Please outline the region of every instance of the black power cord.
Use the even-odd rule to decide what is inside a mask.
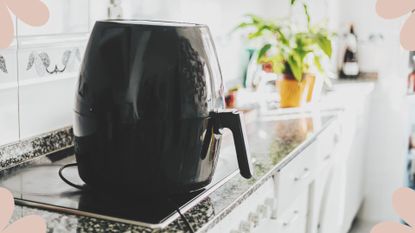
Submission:
[[[181,209],[177,206],[176,202],[175,202],[170,198],[168,198],[168,203],[169,201],[170,205],[174,205],[172,206],[180,216],[183,221],[188,229],[191,233],[195,233],[196,232],[192,227],[188,220],[187,219],[182,213],[180,210]]]
[[[176,208],[176,210],[179,214],[182,219],[183,220],[190,231],[191,233],[195,233],[195,231],[192,227],[188,220],[187,219],[181,212],[179,208]]]
[[[81,190],[85,190],[85,187],[80,185],[75,184],[70,181],[64,177],[63,173],[62,175],[64,169],[71,167],[75,167],[79,164],[75,163],[71,163],[73,164],[68,164],[61,167],[58,172],[60,178],[67,184],[77,189]]]

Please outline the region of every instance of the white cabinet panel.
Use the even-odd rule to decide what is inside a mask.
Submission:
[[[278,218],[289,208],[292,203],[293,198],[295,198],[302,193],[306,192],[315,175],[317,167],[317,145],[314,141],[313,143],[309,145],[295,158],[285,167],[278,173],[276,186],[277,202],[277,210],[276,217]]]
[[[338,175],[339,170],[335,168],[335,164],[338,159],[339,155],[337,147],[340,139],[340,127],[338,121],[334,122],[318,136],[318,167],[316,177],[313,184],[313,191],[312,206],[309,213],[308,233],[315,233],[322,232],[322,226],[325,227],[326,232],[338,232],[338,229],[334,229],[336,227],[329,224],[336,224],[338,222],[338,216],[340,201],[335,204],[331,202],[333,198],[332,195],[338,195],[340,189],[332,189],[333,184],[332,183],[333,177]],[[326,231],[328,226],[331,226],[330,231]]]
[[[89,0],[66,0],[62,1],[50,0],[42,0],[48,6],[50,14],[50,18],[48,22],[44,26],[40,27],[33,27],[26,24],[20,21],[18,23],[18,36],[48,35],[54,34],[65,33],[73,33],[88,32],[89,28]]]
[[[276,222],[271,220],[271,216],[274,200],[274,181],[270,178],[257,190],[249,197],[240,204],[214,227],[207,232],[212,233],[248,232],[257,233],[275,232],[277,226]],[[275,229],[271,231],[264,231],[264,229]]]
[[[10,48],[0,50],[0,146],[9,143],[17,141],[19,139],[18,110],[18,98],[17,75],[17,49],[16,42],[13,42]]]

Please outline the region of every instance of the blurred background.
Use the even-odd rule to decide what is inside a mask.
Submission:
[[[96,21],[107,19],[136,19],[184,21],[205,24],[209,26],[215,42],[221,66],[229,106],[244,109],[260,106],[261,111],[298,111],[298,107],[311,109],[319,103],[323,95],[326,103],[348,101],[360,93],[361,89],[347,89],[332,100],[329,93],[336,90],[336,82],[351,84],[369,80],[375,87],[370,97],[371,104],[364,107],[370,113],[365,125],[368,134],[361,142],[364,148],[364,161],[366,165],[363,176],[358,179],[364,183],[365,201],[359,213],[359,219],[363,222],[397,219],[390,203],[394,189],[405,185],[412,186],[412,145],[411,133],[414,129],[415,115],[411,112],[414,92],[413,58],[399,45],[399,31],[404,18],[393,20],[383,20],[375,14],[376,0],[309,0],[294,4],[287,0],[90,0],[44,0],[51,12],[50,21],[44,26],[37,29],[15,20],[16,34],[11,48],[0,50],[0,146],[71,125],[75,85],[88,37]],[[317,91],[313,91],[313,100],[292,109],[282,109],[279,104],[281,100],[275,82],[282,77],[278,72],[270,72],[257,56],[262,46],[267,43],[267,36],[259,37],[252,41],[249,36],[259,28],[251,27],[238,28],[243,22],[252,22],[251,14],[269,22],[282,22],[292,29],[307,28],[307,24],[317,25],[327,31],[332,49],[331,58],[324,58],[321,63],[325,71],[317,76],[324,76],[325,84]],[[308,8],[308,17],[304,11],[304,3]]]

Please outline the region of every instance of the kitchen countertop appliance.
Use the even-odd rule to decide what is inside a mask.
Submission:
[[[80,176],[87,186],[74,186],[82,189],[87,188],[108,192],[127,193],[136,196],[170,195],[191,192],[203,188],[211,182],[218,159],[221,142],[221,130],[228,127],[233,134],[240,173],[244,178],[252,177],[242,114],[237,111],[225,111],[223,82],[215,49],[208,27],[204,25],[185,23],[151,21],[110,20],[97,22],[92,32],[86,51],[77,86],[74,127],[76,160]],[[72,184],[69,180],[62,176],[65,182]]]

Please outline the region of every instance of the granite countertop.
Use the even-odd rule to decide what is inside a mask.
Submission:
[[[253,160],[255,176],[251,179],[247,180],[238,175],[234,176],[221,186],[206,197],[198,204],[184,213],[194,230],[198,232],[206,232],[227,215],[242,202],[253,193],[277,171],[283,167],[299,154],[305,148],[316,139],[317,135],[321,133],[330,123],[336,119],[336,112],[322,112],[312,116],[306,113],[276,117],[269,117],[255,121],[247,125],[248,140],[250,145],[251,155]],[[41,216],[46,220],[48,228],[48,232],[190,232],[181,218],[177,219],[164,229],[158,230],[116,222],[81,216],[60,213],[22,206],[16,206],[15,212],[13,218],[14,220],[30,214],[36,214]],[[226,139],[224,143],[226,146]]]

